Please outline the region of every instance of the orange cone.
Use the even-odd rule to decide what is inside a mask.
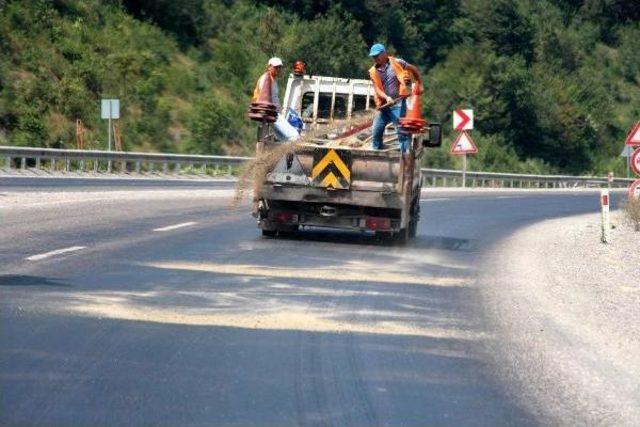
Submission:
[[[262,85],[259,96],[257,101],[250,104],[249,114],[248,115],[251,120],[266,122],[275,122],[277,118],[277,110],[275,105],[271,101],[271,77],[266,76]]]
[[[417,91],[417,86],[414,86],[408,107],[405,116],[399,120],[400,128],[401,133],[413,134],[422,132],[426,122],[421,116],[421,110],[420,95],[416,93]]]

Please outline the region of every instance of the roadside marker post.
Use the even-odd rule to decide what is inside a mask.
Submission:
[[[611,186],[614,180],[614,173],[611,171],[609,171],[607,177],[608,189],[611,190]]]
[[[601,212],[601,224],[602,228],[601,239],[602,243],[608,243],[610,239],[610,230],[611,228],[609,210],[609,190],[601,190],[600,196]]]

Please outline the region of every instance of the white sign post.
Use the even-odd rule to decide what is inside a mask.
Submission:
[[[601,239],[602,243],[609,243],[610,228],[611,230],[609,211],[609,191],[602,189],[600,195],[601,210],[602,226],[602,230]]]
[[[111,132],[112,124],[111,119],[120,119],[119,108],[119,99],[103,99],[101,102],[101,118],[107,120],[108,120],[108,151],[111,151]]]
[[[112,151],[112,139],[111,135],[112,123],[112,119],[120,119],[119,108],[119,99],[101,99],[101,118],[107,120],[108,120],[108,151]],[[108,162],[108,172],[111,172],[112,168],[112,163],[110,159]]]

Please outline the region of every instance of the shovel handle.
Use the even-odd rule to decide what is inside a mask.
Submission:
[[[401,96],[397,98],[396,98],[391,101],[384,104],[376,108],[376,110],[380,111],[381,110],[389,107],[393,105],[402,100],[407,98],[407,96]]]

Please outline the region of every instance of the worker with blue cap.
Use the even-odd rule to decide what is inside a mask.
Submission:
[[[395,127],[399,129],[399,119],[404,116],[406,109],[406,98],[410,95],[409,86],[413,77],[414,83],[413,93],[419,95],[423,90],[419,70],[414,66],[399,58],[389,56],[383,44],[377,43],[371,46],[369,55],[375,63],[368,71],[373,84],[375,93],[374,98],[378,111],[374,119],[372,129],[372,141],[374,149],[382,149],[384,130],[388,123],[393,123]],[[398,130],[398,137],[403,153],[409,152],[411,136],[402,133]]]

